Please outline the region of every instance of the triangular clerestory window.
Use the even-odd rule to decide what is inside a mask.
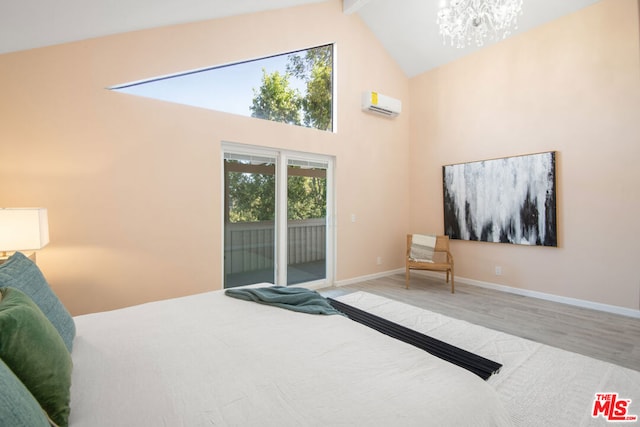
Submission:
[[[177,103],[236,114],[329,131],[334,130],[333,119],[333,70],[334,46],[330,44],[308,49],[276,55],[259,59],[183,72],[178,74],[118,85],[110,88],[115,91]]]

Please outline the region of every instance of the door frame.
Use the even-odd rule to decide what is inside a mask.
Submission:
[[[335,189],[335,157],[327,155],[298,151],[250,145],[223,141],[221,145],[221,211],[221,249],[222,259],[220,276],[222,288],[224,285],[225,264],[224,260],[225,248],[225,220],[226,216],[225,207],[225,199],[226,185],[224,164],[225,158],[224,154],[228,152],[245,155],[272,157],[276,159],[276,173],[275,242],[275,251],[276,257],[274,269],[274,280],[276,285],[287,286],[287,235],[288,231],[287,206],[287,170],[289,159],[323,163],[327,164],[326,175],[326,210],[325,221],[326,231],[325,278],[294,285],[315,289],[334,285],[336,264]]]

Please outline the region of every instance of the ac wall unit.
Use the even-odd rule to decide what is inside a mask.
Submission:
[[[363,111],[375,113],[389,117],[397,117],[401,112],[402,104],[400,100],[372,91],[367,91],[362,93],[362,107]]]

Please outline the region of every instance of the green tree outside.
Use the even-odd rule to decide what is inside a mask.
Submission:
[[[326,178],[303,176],[289,175],[288,180],[288,214],[287,216],[289,220],[300,220],[316,218],[324,218],[326,215]]]
[[[229,208],[229,221],[233,223],[244,222],[273,221],[275,217],[275,176],[271,174],[233,172],[228,172]]]
[[[332,45],[328,45],[306,50],[304,56],[294,54],[290,59],[286,70],[296,77],[304,81],[306,85],[306,94],[302,100],[302,107],[305,126],[323,130],[332,130],[332,99],[333,49]]]
[[[255,173],[229,172],[229,221],[233,223],[244,222],[273,221],[275,217],[275,175],[271,174]],[[300,220],[316,218],[324,218],[326,214],[326,178],[313,177],[307,176],[289,175],[287,187],[288,196],[287,216],[289,220]],[[300,169],[290,165],[289,169]]]
[[[322,130],[332,130],[332,101],[333,49],[332,44],[306,50],[302,53],[290,55],[285,74],[276,71],[269,74],[264,68],[261,86],[257,89],[253,89],[254,96],[250,108],[251,116],[296,125],[302,125]],[[297,90],[292,88],[290,80],[292,76],[304,81],[306,91],[304,96]]]
[[[263,68],[262,86],[258,89],[253,89],[254,97],[250,106],[251,116],[264,119],[296,125],[300,125],[300,111],[302,103],[302,97],[298,91],[290,87],[289,73],[281,74],[277,71],[270,74]]]

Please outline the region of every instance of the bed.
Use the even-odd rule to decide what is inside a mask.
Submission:
[[[73,317],[75,336],[70,357],[74,366],[71,375],[69,426],[341,426],[374,425],[495,426],[510,425],[510,419],[494,389],[476,375],[339,315],[312,315],[230,298],[220,290],[196,295],[144,304],[112,311]]]

